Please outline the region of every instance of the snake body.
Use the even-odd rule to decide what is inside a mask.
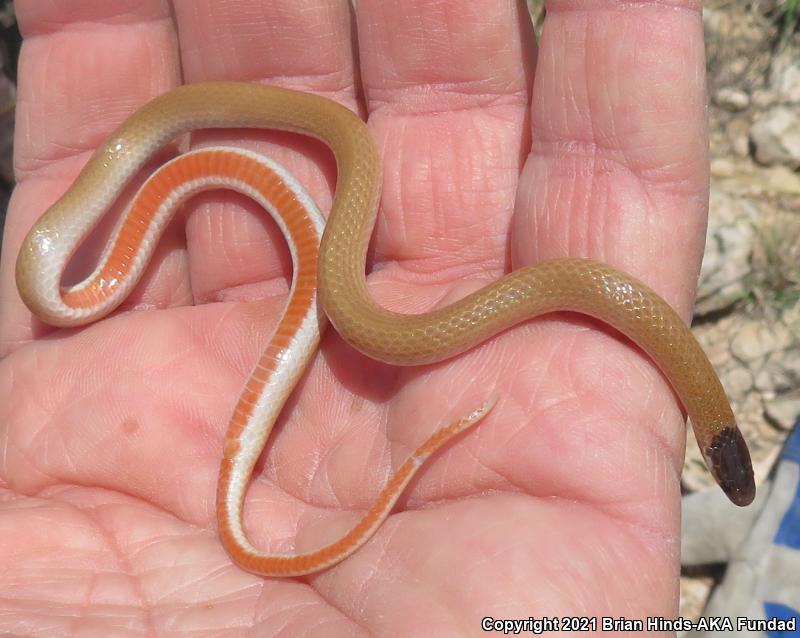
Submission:
[[[643,283],[607,265],[584,259],[555,259],[518,270],[451,305],[418,316],[392,313],[374,303],[365,282],[366,255],[379,204],[381,167],[376,146],[365,124],[350,110],[322,97],[285,89],[241,83],[217,82],[183,86],[152,100],[120,126],[92,158],[66,193],[37,221],[23,244],[16,266],[20,295],[33,313],[54,326],[74,326],[100,319],[116,308],[139,280],[160,234],[176,207],[197,190],[220,187],[232,188],[255,198],[273,215],[286,236],[295,262],[291,298],[272,340],[247,383],[229,425],[220,474],[217,505],[219,532],[224,546],[239,565],[264,575],[296,575],[314,572],[338,562],[361,546],[376,530],[422,462],[449,439],[479,421],[493,405],[493,400],[433,434],[403,463],[362,519],[341,539],[317,551],[298,555],[268,555],[251,546],[242,528],[242,508],[248,479],[280,410],[318,344],[322,316],[318,313],[316,296],[334,327],[349,343],[372,358],[398,365],[415,365],[448,359],[520,322],[542,314],[564,310],[587,314],[612,326],[640,346],[664,373],[685,407],[708,467],[731,501],[742,506],[752,502],[755,490],[749,454],[717,375],[693,335],[669,305]],[[279,166],[246,152],[220,148],[194,152],[168,163],[147,181],[121,219],[94,273],[73,287],[62,288],[61,277],[69,258],[129,181],[158,149],[181,134],[205,128],[266,128],[302,133],[323,141],[335,155],[338,170],[337,185],[327,225],[302,187]]]

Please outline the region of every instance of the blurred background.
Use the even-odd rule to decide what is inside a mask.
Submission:
[[[800,33],[798,29],[799,0],[709,0],[703,5],[707,53],[711,163],[710,213],[706,253],[698,294],[693,328],[721,376],[751,450],[757,482],[767,477],[800,411],[800,181]],[[20,43],[11,0],[0,1],[0,230],[13,184],[12,142],[17,59]],[[698,617],[713,586],[724,577],[725,565],[713,564],[686,571],[682,583],[681,616]],[[687,493],[712,485],[692,437],[688,437],[684,484]],[[534,25],[539,34],[546,14],[542,0],[527,0]]]
[[[14,113],[17,60],[21,41],[14,14],[13,4],[12,0],[1,0],[0,5],[0,62],[2,69],[0,76],[0,239],[5,219],[5,214],[13,184],[13,153]]]

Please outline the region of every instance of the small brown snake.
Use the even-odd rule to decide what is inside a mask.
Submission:
[[[348,109],[316,95],[257,85],[219,82],[183,86],[151,101],[125,122],[95,154],[68,191],[37,221],[24,243],[16,266],[19,294],[34,314],[56,326],[76,326],[99,319],[115,309],[140,279],[160,234],[178,206],[194,193],[211,188],[233,188],[260,202],[273,216],[287,238],[295,265],[290,300],[273,338],[246,385],[229,424],[220,473],[217,504],[220,539],[237,564],[258,574],[287,576],[311,573],[338,563],[366,542],[383,521],[421,463],[449,439],[478,421],[493,407],[492,399],[467,416],[435,432],[400,467],[359,522],[339,540],[316,551],[298,555],[273,555],[261,553],[247,541],[242,522],[244,497],[250,475],[282,407],[319,343],[321,319],[317,306],[317,288],[322,308],[338,332],[353,346],[375,359],[398,365],[430,363],[450,358],[518,323],[545,313],[568,310],[598,318],[630,338],[657,364],[682,401],[709,469],[730,500],[740,506],[752,502],[755,490],[749,454],[722,387],[708,359],[680,317],[646,285],[606,265],[583,259],[552,260],[518,270],[453,304],[422,315],[402,315],[382,309],[370,298],[365,279],[366,251],[378,210],[381,174],[378,152],[365,124]],[[145,183],[119,223],[94,273],[69,289],[61,287],[61,275],[75,249],[153,153],[178,135],[201,128],[266,128],[312,135],[329,146],[338,162],[337,187],[327,226],[307,192],[282,168],[255,154],[227,148],[206,149],[185,154],[162,167]]]

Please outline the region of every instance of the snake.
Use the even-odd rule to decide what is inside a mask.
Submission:
[[[271,338],[242,391],[226,431],[215,499],[219,540],[234,562],[245,570],[264,576],[302,576],[334,566],[365,544],[390,514],[401,494],[424,462],[449,441],[481,421],[495,405],[496,394],[466,415],[440,427],[404,460],[359,520],[335,542],[305,553],[277,554],[261,551],[248,541],[243,522],[245,496],[252,472],[283,406],[317,350],[327,322],[352,346],[373,359],[402,367],[445,361],[526,320],[561,310],[584,314],[611,326],[643,350],[665,376],[684,408],[709,471],[732,503],[744,507],[754,499],[755,485],[749,452],[720,381],[704,351],[680,316],[649,286],[608,265],[584,258],[553,259],[518,269],[453,303],[418,315],[391,312],[373,300],[366,283],[367,250],[379,210],[382,170],[377,146],[365,122],[347,107],[318,95],[278,87],[239,82],[210,82],[182,85],[148,102],[118,127],[91,158],[65,193],[36,221],[22,244],[15,268],[19,295],[34,315],[55,327],[75,327],[97,321],[115,310],[139,281],[165,227],[182,203],[199,191],[226,187],[254,199],[272,216],[287,240],[294,268],[288,302]],[[206,128],[267,129],[303,134],[324,142],[334,156],[337,169],[336,186],[327,222],[306,190],[286,169],[259,154],[233,147],[202,148],[179,155],[159,168],[145,181],[119,219],[92,273],[76,284],[62,285],[63,271],[80,244],[157,151],[183,134]]]

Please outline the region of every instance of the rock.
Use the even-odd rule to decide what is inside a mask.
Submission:
[[[735,357],[744,362],[756,362],[773,353],[785,350],[793,343],[794,337],[791,332],[781,322],[768,324],[763,321],[749,320],[744,322],[731,341],[731,350]]]
[[[785,431],[789,431],[800,416],[800,396],[796,395],[788,395],[778,397],[772,401],[767,401],[765,407],[767,417]]]
[[[769,85],[779,101],[791,103],[800,103],[800,46],[792,45],[790,40],[786,46],[782,47],[774,56],[770,65]]]
[[[753,374],[747,369],[743,367],[732,367],[730,370],[722,374],[721,380],[726,391],[731,397],[743,397],[752,391],[754,384]]]
[[[725,7],[715,7],[713,3],[704,3],[703,14],[710,87],[713,95],[719,89],[734,85],[748,89],[761,86],[769,71],[772,54],[772,44],[773,32],[756,10],[742,3],[727,3]]]
[[[739,89],[728,87],[719,89],[714,97],[715,103],[726,110],[734,112],[742,111],[748,107],[750,103],[750,99],[747,93]]]
[[[785,166],[775,166],[767,169],[762,169],[763,184],[763,188],[768,191],[781,194],[800,195],[800,175]]]
[[[744,296],[746,292],[743,280],[750,272],[750,257],[752,253],[755,236],[754,224],[760,214],[755,205],[747,199],[734,197],[712,187],[710,198],[710,213],[705,255],[701,269],[695,308],[695,314],[700,316],[727,308]]]
[[[710,169],[712,177],[717,178],[728,178],[736,176],[736,166],[730,157],[718,157],[712,159],[710,163]]]
[[[775,105],[778,101],[778,99],[774,92],[764,89],[757,89],[751,93],[751,102],[757,109],[766,109]]]
[[[800,107],[793,108],[786,106],[775,106],[767,111],[751,128],[750,138],[755,149],[755,157],[758,162],[768,165],[775,164],[784,164],[793,169],[800,168]]]
[[[758,372],[755,379],[755,388],[763,393],[783,393],[798,389],[798,358],[796,354],[792,356],[786,353],[779,353],[770,359]]]
[[[750,122],[748,117],[739,116],[732,119],[726,126],[726,134],[729,140],[732,149],[737,156],[744,159],[750,155],[750,141],[749,136],[750,126]]]
[[[800,390],[800,338],[796,335],[782,322],[773,322],[767,327],[773,331],[772,337],[776,346],[763,367],[759,371],[756,378],[756,387],[764,391],[777,393],[796,392]]]

